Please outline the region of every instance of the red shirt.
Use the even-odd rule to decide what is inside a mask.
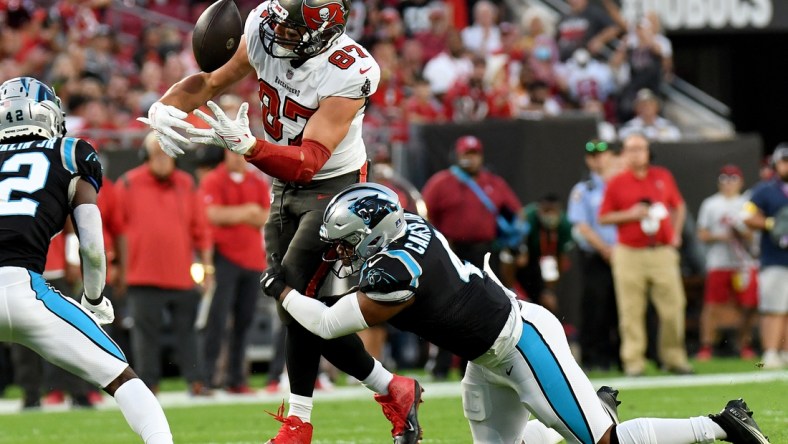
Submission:
[[[202,180],[200,186],[203,202],[206,208],[212,205],[225,206],[234,206],[251,203],[255,203],[264,208],[270,208],[269,188],[267,183],[259,176],[253,172],[244,173],[240,182],[234,180],[224,164],[220,164],[216,168],[205,175]],[[260,228],[245,224],[218,226],[212,225],[213,240],[217,251],[229,260],[240,267],[251,270],[262,271],[266,268],[265,254],[262,234]]]
[[[672,175],[666,168],[650,166],[644,178],[637,178],[632,172],[628,170],[612,178],[607,185],[599,212],[600,216],[610,212],[626,210],[639,202],[647,201],[652,204],[661,203],[669,210],[676,208],[682,204],[683,199]],[[618,224],[618,240],[621,244],[635,248],[641,248],[653,245],[669,245],[674,235],[674,229],[669,216],[661,219],[658,231],[652,236],[645,234],[641,228],[640,220]]]
[[[423,191],[423,197],[427,206],[430,222],[450,240],[457,242],[490,242],[496,238],[497,228],[495,217],[481,202],[474,192],[467,186],[461,182],[448,170],[443,170],[431,177],[425,185]],[[481,171],[475,180],[497,208],[506,208],[513,214],[519,213],[521,209],[521,203],[509,186],[502,178],[487,171]]]
[[[51,239],[49,248],[47,254],[44,273],[48,274],[48,275],[54,272],[61,272],[65,275],[66,264],[65,253],[65,236],[62,231]]]
[[[114,242],[117,236],[122,234],[122,215],[117,199],[116,185],[104,176],[101,188],[97,197],[97,205],[102,218],[103,238],[107,264],[107,282],[110,282],[112,266],[109,265],[113,263],[116,254]]]
[[[166,180],[159,180],[153,176],[146,164],[128,171],[116,184],[116,198],[121,204],[121,225],[127,240],[128,258],[127,281],[129,285],[148,286],[173,289],[192,289],[195,284],[190,274],[190,270],[195,251],[209,249],[211,244],[209,227],[192,177],[187,173],[176,169]]]

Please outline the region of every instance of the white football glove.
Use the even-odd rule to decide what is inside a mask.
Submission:
[[[226,148],[238,154],[246,154],[257,142],[249,127],[248,110],[248,103],[244,102],[240,107],[235,120],[231,120],[218,105],[208,100],[207,105],[214,113],[215,119],[198,109],[192,112],[212,128],[207,129],[195,128],[187,128],[187,133],[196,136],[189,139],[193,143],[208,144]]]
[[[187,113],[173,106],[165,105],[160,102],[156,102],[150,107],[147,118],[141,117],[137,118],[137,120],[147,124],[153,129],[158,140],[161,148],[168,156],[174,158],[185,153],[179,144],[188,145],[189,140],[175,130],[175,128],[188,129],[194,126],[184,120],[188,117]]]
[[[115,318],[114,310],[112,305],[108,298],[102,297],[100,302],[96,305],[93,305],[83,293],[81,305],[92,313],[96,318],[99,324],[103,325],[112,323]]]

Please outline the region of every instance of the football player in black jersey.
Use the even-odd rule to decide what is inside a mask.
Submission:
[[[33,78],[21,77],[5,81],[0,88],[0,341],[14,342],[30,348],[49,361],[102,388],[115,398],[130,426],[148,444],[169,444],[173,442],[167,420],[156,398],[129,366],[125,355],[99,325],[113,322],[114,312],[110,301],[102,296],[106,272],[101,216],[96,204],[97,195],[102,183],[102,168],[94,148],[83,140],[65,137],[64,115],[60,100],[50,87]],[[52,288],[42,276],[50,239],[62,230],[69,214],[72,218],[79,239],[84,289],[81,305]]]
[[[572,356],[562,326],[556,317],[541,306],[516,300],[513,293],[503,287],[487,265],[483,271],[468,263],[462,263],[451,250],[444,236],[420,216],[404,213],[394,192],[379,184],[353,184],[337,194],[325,210],[320,233],[323,240],[332,243],[344,267],[361,270],[355,294],[345,296],[329,307],[314,299],[305,297],[287,285],[280,266],[274,263],[263,275],[261,282],[265,294],[279,299],[286,310],[302,325],[320,337],[333,338],[352,333],[382,322],[388,322],[400,329],[410,331],[470,361],[462,383],[463,407],[476,443],[559,442],[561,437],[530,434],[529,414],[560,434],[567,442],[588,444],[683,443],[708,442],[718,439],[739,443],[768,443],[742,399],[731,401],[719,414],[685,419],[638,418],[617,424],[614,408],[600,401],[589,380]]]

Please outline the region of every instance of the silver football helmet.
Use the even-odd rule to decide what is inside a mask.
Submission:
[[[372,183],[359,183],[347,187],[338,193],[327,206],[320,229],[320,237],[323,241],[333,244],[335,248],[339,246],[347,253],[343,256],[333,257],[324,254],[324,260],[329,261],[342,260],[345,266],[355,264],[360,258],[362,262],[383,249],[403,233],[406,227],[403,210],[396,193],[383,185]]]
[[[0,85],[0,142],[19,137],[36,136],[47,139],[65,135],[65,115],[62,109],[61,101],[56,95],[52,88],[32,77],[19,77],[8,80]]]

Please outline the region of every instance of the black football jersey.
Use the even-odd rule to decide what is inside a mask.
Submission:
[[[486,352],[493,344],[508,318],[511,308],[511,301],[502,288],[475,266],[461,261],[450,249],[444,236],[420,216],[406,213],[406,233],[383,250],[368,259],[361,270],[359,289],[372,299],[378,301],[401,302],[415,297],[415,302],[388,321],[399,329],[413,332],[425,339],[466,359],[472,360]]]
[[[71,213],[69,190],[70,185],[73,193],[76,178],[81,177],[91,183],[98,192],[102,183],[102,168],[95,150],[88,142],[74,138],[54,138],[50,139],[4,144],[0,144],[0,266],[14,266],[23,267],[42,274],[51,238],[63,229],[66,217]]]

